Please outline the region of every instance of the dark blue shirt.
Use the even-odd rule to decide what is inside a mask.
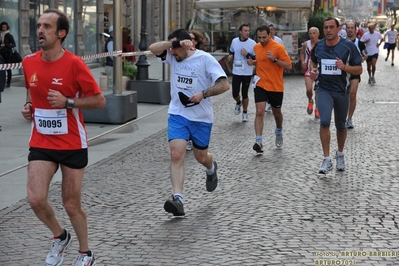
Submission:
[[[340,70],[336,66],[334,62],[337,58],[342,60],[344,64],[352,66],[361,66],[362,58],[356,46],[351,41],[341,38],[337,44],[333,46],[327,46],[325,38],[317,42],[311,52],[311,59],[314,63],[318,63],[318,76],[316,82],[316,86],[324,89],[329,90],[347,93],[350,85],[350,74]],[[329,59],[333,61],[328,61]]]

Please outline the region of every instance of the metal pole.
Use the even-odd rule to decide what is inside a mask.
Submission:
[[[113,51],[122,51],[122,26],[121,22],[122,14],[122,7],[121,0],[115,0],[113,7],[113,23],[114,28],[113,33]],[[113,94],[122,94],[123,89],[122,84],[122,57],[116,56],[118,57],[113,57]]]
[[[147,42],[146,21],[146,17],[147,7],[146,0],[142,0],[142,5],[141,10],[142,14],[141,25],[141,31],[140,35],[141,37],[140,41],[139,46],[140,51],[146,51],[147,49]],[[147,60],[147,59],[146,55],[140,55],[138,62],[136,63],[137,69],[137,80],[148,80],[149,78],[148,72],[148,68],[150,64]]]
[[[169,0],[164,0],[163,10],[164,20],[164,28],[163,39],[166,40],[169,33],[169,20],[170,22],[169,15]],[[162,80],[165,81],[169,80],[169,65],[163,64],[162,65],[163,74],[162,76]]]

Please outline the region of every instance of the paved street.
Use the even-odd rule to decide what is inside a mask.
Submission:
[[[252,149],[255,137],[253,123],[255,112],[252,90],[250,94],[249,123],[241,123],[241,116],[235,116],[231,91],[214,98],[215,120],[210,149],[218,163],[219,186],[213,193],[206,192],[204,167],[195,162],[192,152],[187,152],[185,163],[186,180],[184,189],[186,217],[174,218],[163,210],[164,201],[171,195],[169,172],[170,157],[166,136],[166,123],[152,130],[129,132],[129,138],[141,133],[141,139],[89,166],[86,170],[82,200],[88,215],[90,244],[99,265],[335,265],[398,265],[399,240],[398,236],[399,198],[398,168],[399,116],[399,93],[398,86],[399,60],[395,61],[396,67],[384,61],[386,51],[381,50],[376,76],[377,85],[367,85],[367,73],[363,73],[358,93],[358,102],[354,117],[354,129],[349,131],[345,150],[347,171],[343,172],[332,171],[325,176],[317,174],[323,158],[318,131],[319,123],[305,112],[307,103],[303,77],[298,75],[284,77],[286,90],[282,111],[284,115],[284,146],[278,149],[274,144],[274,119],[270,112],[265,115],[264,141],[265,153],[257,157]],[[50,246],[51,233],[34,215],[25,197],[0,211],[0,265],[42,265]],[[56,180],[51,187],[49,197],[62,224],[75,235],[60,201],[60,182]],[[64,265],[71,265],[78,248],[77,238],[65,255]],[[99,137],[95,145],[117,138],[124,130]],[[331,156],[336,150],[335,128],[332,122]],[[166,109],[161,109],[147,119],[164,118]],[[18,141],[26,142],[25,138]]]

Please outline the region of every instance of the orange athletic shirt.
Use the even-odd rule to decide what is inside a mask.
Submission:
[[[275,57],[282,61],[289,62],[291,65],[291,60],[289,56],[286,51],[284,46],[271,39],[268,44],[264,46],[260,43],[255,44],[254,49],[255,54],[256,58],[256,75],[260,77],[260,79],[257,83],[256,86],[260,87],[267,91],[280,92],[284,92],[283,68],[279,66],[271,60],[266,56],[267,52],[270,51],[274,54]]]
[[[47,94],[50,88],[59,91],[65,96],[69,98],[81,98],[84,96],[88,97],[97,94],[102,93],[91,72],[85,63],[77,56],[65,50],[64,55],[58,60],[51,62],[44,61],[41,57],[42,51],[35,52],[25,57],[22,63],[23,67],[26,88],[29,89],[32,103],[32,113],[35,113],[36,108],[40,109],[49,110],[53,109],[50,105],[47,99]],[[68,109],[65,108],[66,112],[67,130],[67,134],[43,134],[38,132],[35,119],[33,119],[29,146],[32,147],[57,150],[75,150],[87,148],[87,133],[84,125],[82,112],[78,108]],[[48,123],[49,127],[53,124]],[[58,125],[54,123],[53,127]],[[58,113],[66,113],[62,111]],[[47,119],[44,116],[43,120]],[[56,128],[51,130],[57,130]]]

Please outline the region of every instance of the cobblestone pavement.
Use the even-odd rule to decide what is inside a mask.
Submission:
[[[205,192],[205,169],[194,160],[192,152],[187,152],[185,163],[186,180],[184,193],[186,217],[174,218],[163,210],[163,203],[171,194],[169,175],[169,153],[165,129],[87,168],[84,182],[83,203],[88,214],[90,244],[99,265],[325,265],[385,265],[398,265],[399,238],[398,221],[399,214],[398,153],[399,132],[397,123],[399,110],[398,66],[392,67],[382,59],[386,56],[382,51],[377,67],[376,86],[367,85],[367,73],[363,74],[358,93],[358,103],[354,118],[355,129],[349,131],[345,150],[347,167],[345,172],[333,171],[325,176],[316,174],[323,158],[318,133],[318,122],[306,113],[306,100],[303,76],[289,76],[285,77],[286,91],[283,105],[284,123],[284,146],[277,149],[274,144],[274,121],[270,113],[266,113],[264,135],[265,155],[255,156],[252,146],[254,142],[253,118],[255,110],[251,91],[249,114],[251,122],[241,123],[241,116],[234,116],[234,104],[230,91],[214,99],[215,119],[210,149],[218,163],[219,186],[213,193]],[[50,245],[50,232],[37,220],[25,199],[0,211],[0,265],[42,265]],[[60,182],[51,187],[49,197],[62,224],[72,230],[60,199]],[[64,265],[71,265],[78,246],[76,239],[67,252]],[[336,152],[335,130],[332,123],[331,156]]]

